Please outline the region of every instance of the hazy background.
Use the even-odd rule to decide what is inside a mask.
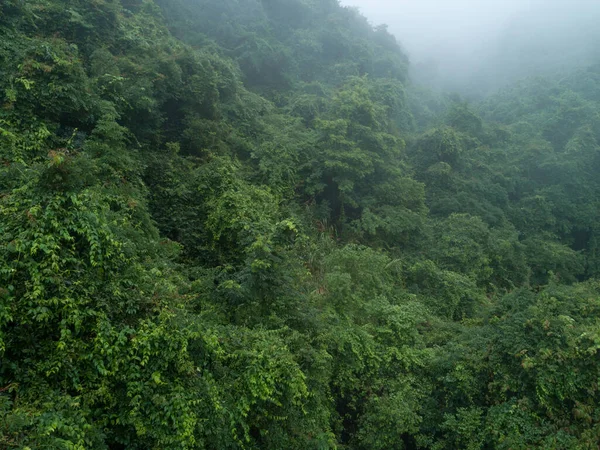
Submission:
[[[410,56],[414,79],[429,86],[447,90],[456,90],[471,96],[483,95],[517,79],[532,75],[538,75],[590,64],[600,59],[600,0],[341,0],[341,4],[356,7],[375,25],[386,23]]]

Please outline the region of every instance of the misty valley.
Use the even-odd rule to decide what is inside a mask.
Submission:
[[[385,2],[315,0],[0,0],[0,449],[129,450],[247,449],[302,450],[598,449],[600,441],[600,125],[600,6],[591,1],[524,2],[436,0]]]

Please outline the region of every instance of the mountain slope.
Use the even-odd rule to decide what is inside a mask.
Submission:
[[[567,78],[528,80],[473,106],[418,90],[406,77],[408,60],[385,27],[372,27],[359,13],[328,0],[153,1],[149,0],[7,0],[0,5],[0,446],[4,448],[134,449],[251,448],[369,448],[592,448],[598,440],[597,342],[598,274],[598,85],[597,68],[575,71]]]

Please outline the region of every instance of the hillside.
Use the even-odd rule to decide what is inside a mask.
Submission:
[[[106,449],[592,449],[600,440],[600,350],[600,66],[573,69],[567,74],[524,80],[475,104],[421,90],[408,78],[409,61],[391,33],[334,0],[3,0],[0,9],[0,449]]]

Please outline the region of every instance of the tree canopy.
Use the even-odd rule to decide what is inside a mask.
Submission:
[[[0,5],[0,447],[10,449],[527,449],[593,449],[600,441],[600,363],[600,66],[574,69],[567,75],[524,80],[476,103],[422,90],[408,75],[409,59],[385,26],[372,26],[358,11],[331,0],[5,0]]]

